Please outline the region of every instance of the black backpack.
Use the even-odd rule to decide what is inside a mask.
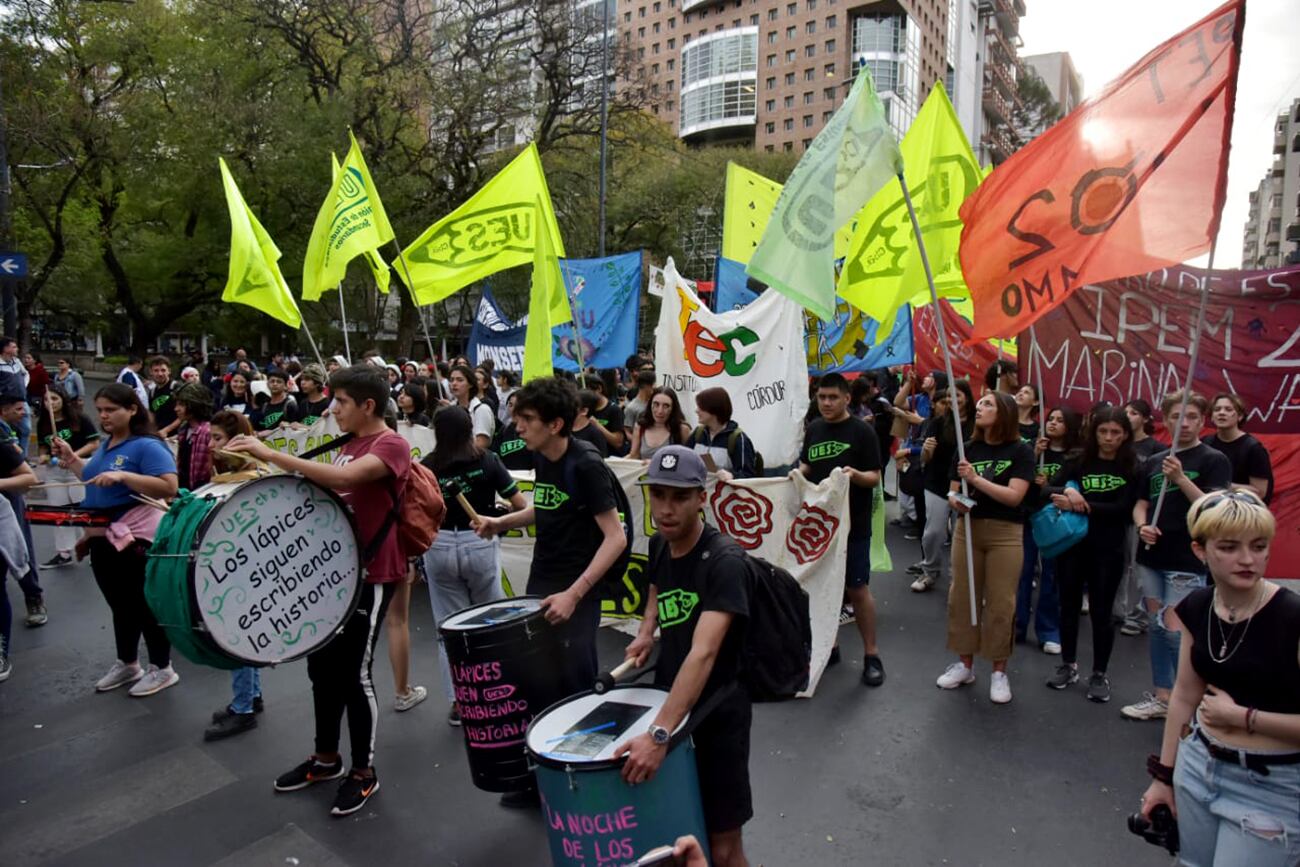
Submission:
[[[794,697],[808,687],[811,671],[812,637],[809,595],[788,571],[747,553],[737,545],[733,549],[744,558],[749,574],[749,615],[744,643],[741,652],[741,680],[753,700],[758,702],[783,701]],[[721,532],[713,536],[708,549],[711,555],[719,553],[735,544]],[[656,536],[650,541],[659,548],[652,551],[651,559],[663,553],[663,540]]]
[[[632,549],[635,536],[632,521],[632,509],[627,495],[617,477],[600,456],[598,450],[590,443],[580,439],[570,437],[569,449],[566,453],[562,472],[566,488],[571,492],[576,488],[576,472],[575,461],[571,459],[576,450],[588,450],[600,460],[603,470],[609,477],[613,489],[620,520],[623,525],[626,541],[626,546],[614,563],[598,583],[598,590],[601,599],[612,598],[612,588],[622,582],[632,556]],[[579,508],[586,509],[585,503]]]
[[[693,430],[686,444],[693,448],[697,445],[702,444],[706,435],[704,427],[700,425]],[[736,428],[728,434],[726,449],[729,455],[735,450],[736,445],[743,433],[740,428]],[[764,474],[764,462],[761,454],[753,447],[753,443],[751,438],[750,445],[754,453],[754,462],[755,476],[761,478]]]

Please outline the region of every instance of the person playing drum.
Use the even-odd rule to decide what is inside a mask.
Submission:
[[[654,681],[671,692],[649,730],[621,746],[615,755],[627,755],[622,777],[632,786],[652,779],[668,753],[670,735],[694,708],[705,708],[706,715],[693,732],[704,813],[713,863],[719,867],[746,867],[741,828],[753,815],[748,763],[752,710],[748,692],[738,681],[745,628],[749,612],[749,571],[739,544],[702,522],[707,471],[701,457],[688,447],[669,445],[654,455],[645,482],[658,535],[651,538],[646,611],[638,634],[625,653],[639,668],[647,662],[658,626],[661,648]]]
[[[330,814],[346,816],[360,810],[379,787],[373,761],[377,707],[371,673],[374,650],[386,610],[397,586],[407,578],[407,563],[397,542],[396,523],[388,517],[403,495],[410,469],[410,449],[405,440],[388,429],[382,416],[389,402],[389,389],[383,371],[365,364],[337,370],[328,382],[334,399],[331,411],[343,433],[353,435],[330,465],[277,452],[255,437],[242,435],[230,441],[225,450],[245,453],[340,493],[352,508],[360,535],[369,554],[357,608],[338,636],[308,656],[308,674],[312,683],[316,722],[315,750],[311,757],[275,780],[276,792],[298,791],[316,783],[343,777]],[[339,751],[342,717],[346,709],[352,750],[352,772],[347,774]]]

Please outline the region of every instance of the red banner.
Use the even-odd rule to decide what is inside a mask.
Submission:
[[[943,312],[943,321],[953,359],[954,374],[959,378],[970,378],[975,396],[979,396],[985,371],[999,356],[997,347],[984,340],[968,345],[972,332],[972,323],[955,311],[947,300],[939,299]],[[932,303],[913,309],[913,327],[915,368],[922,371],[944,370],[945,366]],[[1006,357],[1015,359],[1015,343],[1008,339]]]
[[[1047,313],[1035,326],[1039,346],[1023,353],[1022,376],[1037,382],[1038,367],[1028,371],[1028,364],[1041,365],[1045,409],[1063,404],[1084,411],[1103,399],[1119,405],[1133,398],[1146,399],[1158,410],[1162,395],[1177,389],[1185,378],[1200,289],[1208,275],[1210,293],[1193,387],[1208,398],[1221,391],[1236,392],[1247,404],[1246,430],[1259,438],[1270,451],[1276,484],[1271,506],[1280,523],[1269,574],[1300,579],[1300,267],[1273,271],[1207,271],[1180,266],[1130,278],[1081,287],[1066,303]]]

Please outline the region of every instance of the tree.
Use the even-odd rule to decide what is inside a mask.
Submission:
[[[1035,70],[1027,65],[1022,65],[1017,81],[1018,101],[1013,110],[1013,122],[1008,130],[1016,147],[1020,147],[1055,124],[1063,115],[1061,107],[1053,96],[1048,86]]]

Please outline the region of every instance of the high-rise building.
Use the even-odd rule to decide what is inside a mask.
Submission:
[[[680,137],[690,142],[737,142],[770,151],[801,151],[808,146],[843,100],[858,68],[868,65],[893,126],[903,134],[933,83],[944,81],[948,66],[945,46],[949,0],[884,0],[851,6],[846,0],[620,0],[618,7],[619,39],[634,52],[634,72],[649,95],[649,109],[676,128]]]
[[[1288,264],[1300,264],[1300,99],[1295,99],[1289,109],[1276,116],[1273,150],[1274,162],[1256,189],[1250,193],[1250,207],[1243,238],[1242,268],[1276,268]]]
[[[983,49],[979,56],[982,86],[982,119],[977,139],[971,139],[982,162],[998,164],[1008,158],[1015,149],[1014,127],[1016,111],[1020,105],[1018,82],[1020,67],[1017,50],[1021,44],[1018,19],[1027,13],[1024,0],[978,0],[977,10],[979,26],[983,29]]]
[[[1043,54],[1023,56],[1020,62],[1025,66],[1030,67],[1046,84],[1054,99],[1060,107],[1062,115],[1067,114],[1083,100],[1084,81],[1075,68],[1069,52],[1054,52]]]

